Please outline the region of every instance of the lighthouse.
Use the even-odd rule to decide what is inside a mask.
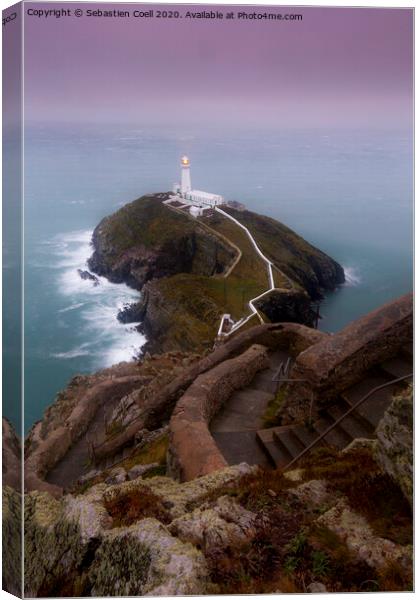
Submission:
[[[181,184],[178,183],[174,184],[173,193],[180,199],[181,199],[185,206],[197,207],[203,210],[223,204],[224,200],[222,196],[215,194],[199,190],[193,190],[191,185],[190,162],[189,158],[184,155],[181,159]]]
[[[191,191],[191,181],[190,166],[190,162],[188,157],[184,155],[181,159],[181,194],[185,194]]]

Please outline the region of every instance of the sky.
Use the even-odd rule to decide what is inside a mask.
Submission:
[[[405,128],[412,126],[412,11],[408,9],[271,7],[212,7],[225,14],[232,11],[303,14],[301,21],[170,19],[109,18],[101,17],[38,18],[27,14],[29,9],[102,9],[135,10],[135,4],[27,3],[25,8],[25,113],[27,122],[90,123],[122,123],[166,125],[202,124],[210,127],[242,125],[272,128],[280,127]],[[204,5],[179,7],[181,12],[207,10]],[[147,9],[162,9],[165,5],[148,5]]]

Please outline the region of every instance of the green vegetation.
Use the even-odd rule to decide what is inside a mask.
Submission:
[[[344,274],[342,268],[334,261],[321,251],[313,246],[289,228],[274,219],[248,211],[239,211],[227,206],[226,211],[248,228],[258,243],[262,251],[277,267],[311,293],[319,292],[319,287],[332,288],[338,283],[344,281]]]
[[[392,479],[381,471],[373,458],[370,450],[361,448],[341,455],[337,450],[327,447],[321,447],[311,453],[309,457],[305,457],[301,464],[305,469],[305,479],[326,479],[332,488],[342,493],[348,498],[350,506],[365,517],[369,523],[375,535],[386,538],[403,545],[412,544],[412,514],[411,507],[399,488]]]
[[[136,489],[114,495],[109,499],[105,501],[105,507],[113,521],[112,527],[128,526],[141,519],[148,518],[155,518],[162,522],[168,524],[171,520],[170,514],[165,508],[161,498],[152,493],[148,488],[144,487],[140,489]]]
[[[125,205],[113,214],[105,218],[101,223],[101,237],[112,240],[112,244],[115,254],[120,254],[140,244],[147,248],[153,248],[178,238],[183,237],[193,232],[196,227],[193,221],[188,219],[180,213],[170,210],[153,196],[145,196]]]
[[[233,487],[226,486],[212,491],[205,500],[211,502],[221,495],[233,495],[242,506],[258,515],[256,538],[244,547],[231,548],[223,552],[211,552],[206,555],[212,579],[221,593],[268,593],[280,590],[284,593],[305,592],[312,581],[323,583],[329,592],[403,591],[412,589],[412,574],[408,568],[404,570],[396,562],[390,561],[382,568],[375,569],[359,558],[335,532],[317,522],[317,517],[329,508],[315,510],[289,493],[290,489],[316,479],[325,480],[332,494],[341,494],[346,498],[351,509],[363,515],[376,535],[403,545],[411,544],[412,518],[410,507],[402,493],[387,476],[381,474],[368,449],[359,449],[343,454],[326,446],[315,451],[301,463],[303,477],[299,482],[288,479],[279,471],[259,470],[256,474],[245,476]]]
[[[281,408],[285,400],[285,390],[282,386],[276,393],[274,397],[269,402],[266,408],[265,412],[263,416],[263,423],[264,427],[273,427],[278,425],[278,415]]]
[[[149,443],[133,455],[121,463],[121,466],[128,470],[137,465],[143,465],[157,463],[162,466],[166,465],[166,458],[169,441],[167,435],[163,435]]]

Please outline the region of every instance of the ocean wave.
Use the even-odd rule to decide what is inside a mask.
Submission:
[[[58,310],[58,313],[63,313],[71,311],[81,307],[84,306],[85,303],[81,302],[79,303],[73,304],[67,307]]]
[[[139,300],[139,293],[124,284],[111,283],[105,277],[97,276],[100,285],[94,285],[94,281],[81,278],[78,269],[87,269],[87,261],[92,252],[92,230],[78,230],[55,236],[52,244],[48,245],[52,268],[60,270],[56,277],[59,294],[71,300],[69,305],[59,310],[62,319],[68,319],[71,326],[80,332],[80,339],[90,340],[66,352],[53,353],[54,358],[69,359],[84,356],[90,356],[87,368],[96,369],[110,366],[119,362],[132,360],[139,352],[147,339],[136,328],[137,323],[123,324],[118,321],[117,314],[127,304]]]
[[[362,282],[362,278],[359,271],[356,267],[348,267],[344,266],[345,281],[344,286],[350,287],[354,287],[358,285]]]
[[[79,357],[83,356],[87,356],[91,354],[88,350],[83,350],[80,348],[75,348],[75,349],[65,352],[52,353],[51,356],[55,358],[64,359],[70,359]]]

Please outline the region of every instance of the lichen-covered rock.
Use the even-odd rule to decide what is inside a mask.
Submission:
[[[189,507],[200,502],[212,491],[219,488],[237,484],[241,478],[257,471],[257,467],[252,467],[245,463],[228,467],[188,482],[181,484],[171,478],[160,476],[145,480],[139,478],[108,489],[105,484],[100,484],[91,489],[103,492],[106,501],[111,501],[116,495],[146,488],[161,499],[173,519],[180,517],[189,511]]]
[[[412,546],[402,546],[391,541],[374,535],[371,528],[365,518],[361,515],[355,512],[349,507],[343,498],[332,508],[317,519],[318,523],[330,529],[345,542],[350,551],[354,552],[359,559],[365,562],[371,567],[378,569],[385,567],[390,562],[394,562],[399,564],[404,570],[411,568],[412,556]]]
[[[89,544],[82,539],[79,523],[72,519],[64,517],[62,502],[56,500],[46,492],[34,492],[25,496],[25,596],[34,597],[53,595],[59,595],[68,582],[72,581],[72,586],[76,584],[78,570],[81,566],[89,548]]]
[[[157,467],[159,467],[159,463],[155,462],[155,463],[146,464],[144,465],[140,464],[133,467],[127,472],[127,476],[129,480],[133,480],[137,478],[141,477]]]
[[[411,385],[406,391],[396,396],[378,426],[376,432],[378,440],[375,452],[375,457],[381,468],[393,478],[399,486],[407,499],[412,506],[413,500],[413,390]]]
[[[22,450],[20,441],[12,425],[7,419],[3,417],[2,422],[2,476],[3,484],[11,487],[16,490],[20,490],[21,484],[21,467],[22,459],[21,452]]]
[[[127,473],[123,467],[115,467],[110,471],[109,476],[105,479],[105,483],[112,485],[123,483],[127,478]]]
[[[164,596],[202,594],[206,592],[207,574],[206,565],[203,555],[189,544],[185,544],[170,535],[166,529],[156,519],[145,519],[130,527],[113,530],[107,533],[93,563],[89,576],[93,585],[91,594],[96,596],[137,595]]]
[[[332,493],[327,486],[327,482],[323,480],[311,480],[301,484],[295,488],[290,488],[290,493],[295,496],[306,506],[311,509],[316,509],[322,507],[326,509],[331,507],[337,500],[337,495]]]
[[[127,527],[113,527],[114,522],[106,507],[115,496],[134,492],[140,495],[147,490],[161,499],[172,521],[192,511],[195,503],[203,502],[210,491],[237,483],[243,476],[254,472],[247,464],[241,464],[185,484],[180,484],[166,477],[156,477],[145,480],[139,478],[119,484],[109,485],[102,483],[92,487],[82,495],[70,495],[57,499],[45,492],[32,492],[25,496],[25,590],[27,595],[33,597],[47,596],[182,595],[206,593],[208,581],[205,559],[201,552],[181,536],[177,539],[159,520],[141,515]],[[214,513],[226,526],[230,518],[235,518],[235,531],[252,532],[252,514],[238,506],[229,497],[216,502]]]
[[[363,450],[365,449],[374,452],[376,448],[377,444],[377,439],[360,438],[356,438],[342,450],[342,454],[350,453],[355,450]]]
[[[2,581],[4,590],[16,596],[22,596],[21,583],[21,555],[22,551],[21,536],[21,522],[22,518],[21,495],[11,487],[4,486],[2,492],[2,538],[3,558]]]
[[[183,541],[187,541],[203,549],[224,549],[230,547],[237,547],[247,543],[253,539],[257,532],[255,525],[256,515],[242,507],[230,497],[222,496],[216,502],[214,506],[204,506],[196,509],[191,513],[174,520],[169,526],[169,530]]]
[[[313,593],[327,593],[328,591],[326,587],[322,582],[319,582],[315,581],[317,582],[312,582],[308,587],[308,592]]]

